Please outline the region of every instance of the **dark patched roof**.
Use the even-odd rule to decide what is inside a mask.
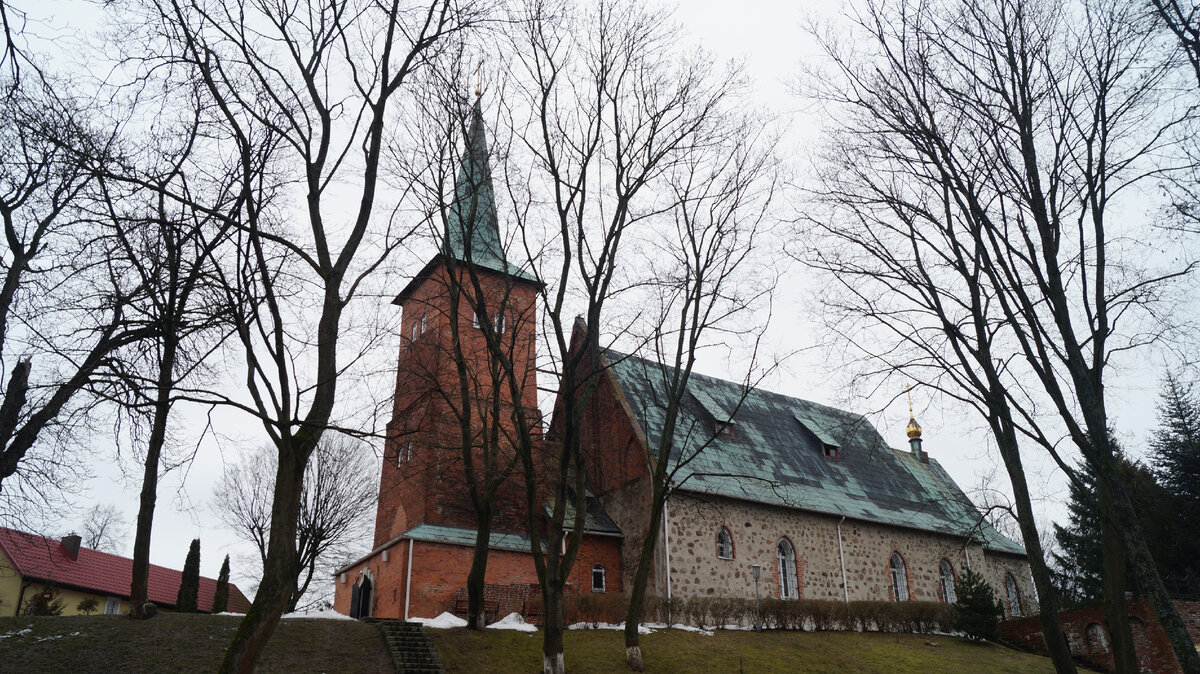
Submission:
[[[599,501],[589,490],[586,500],[586,509],[584,521],[584,533],[621,536],[622,532],[617,525],[603,509]],[[574,519],[574,504],[568,502],[564,518],[565,525],[569,526]],[[552,506],[548,504],[544,507],[548,517],[552,512]]]
[[[695,456],[676,476],[678,489],[747,500],[952,535],[974,537],[991,550],[1024,555],[1024,549],[981,520],[978,510],[937,462],[922,463],[908,451],[892,450],[865,417],[824,405],[693,373],[682,405],[674,442],[673,459]],[[665,368],[657,363],[608,351],[605,356],[652,448],[657,445],[664,424],[665,400],[661,399]],[[733,418],[733,434],[713,436],[718,423]],[[837,460],[826,458],[825,445],[837,446]]]

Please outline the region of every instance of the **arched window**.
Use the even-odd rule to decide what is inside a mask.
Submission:
[[[1021,617],[1020,598],[1015,578],[1011,573],[1006,572],[1005,577],[1005,585],[1010,617]]]
[[[717,555],[720,559],[734,559],[734,549],[731,535],[727,528],[721,527],[718,532],[716,537]]]
[[[1103,626],[1098,623],[1089,623],[1085,630],[1085,640],[1087,651],[1093,654],[1102,654],[1107,653],[1109,648],[1107,637]]]
[[[780,584],[780,597],[784,599],[798,599],[798,588],[795,553],[792,544],[784,537],[778,542],[777,550]]]
[[[606,575],[604,567],[600,565],[594,565],[592,568],[592,592],[597,593],[602,593],[606,592]]]
[[[955,582],[953,568],[948,560],[944,559],[940,561],[939,570],[939,576],[942,593],[942,599],[944,603],[956,603]]]
[[[907,601],[909,598],[909,589],[905,562],[898,552],[894,552],[891,556],[889,564],[890,568],[893,596],[895,601]]]

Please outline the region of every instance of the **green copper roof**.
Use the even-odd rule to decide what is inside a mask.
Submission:
[[[422,524],[405,532],[402,536],[416,540],[468,546],[474,546],[477,535],[475,529],[426,524]],[[490,537],[490,548],[524,552],[530,551],[530,540],[526,537],[514,534],[500,533],[493,532]]]
[[[681,410],[674,441],[673,461],[692,454],[707,441],[711,443],[675,478],[679,489],[759,502],[982,540],[988,549],[1023,555],[1025,550],[982,521],[978,510],[936,461],[922,463],[908,451],[893,450],[863,416],[827,406],[758,389],[746,390],[741,384],[692,373]],[[605,354],[651,447],[657,446],[664,422],[665,400],[661,399],[663,368],[658,364],[609,351]],[[734,434],[714,436],[717,417],[733,412]],[[825,457],[822,445],[840,447],[836,461]]]
[[[455,186],[455,196],[449,211],[447,236],[443,253],[454,259],[529,281],[538,281],[532,274],[507,262],[499,230],[492,178],[490,171],[488,146],[480,101],[477,98],[471,114],[471,122]]]

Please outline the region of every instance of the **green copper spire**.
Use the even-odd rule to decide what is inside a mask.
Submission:
[[[471,113],[471,121],[455,187],[455,196],[449,212],[448,232],[445,254],[458,260],[527,280],[537,281],[532,275],[506,262],[499,231],[485,128],[480,98],[477,97]]]

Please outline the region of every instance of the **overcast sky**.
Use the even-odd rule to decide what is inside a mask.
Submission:
[[[782,117],[791,129],[783,149],[803,171],[803,157],[820,139],[820,119],[806,112],[807,106],[791,85],[802,66],[817,57],[802,28],[806,12],[836,13],[838,3],[796,3],[790,2],[692,0],[679,5],[676,16],[686,33],[684,40],[696,42],[723,59],[744,59],[755,84],[754,97],[764,106]],[[219,412],[215,418],[224,440],[211,436],[201,445],[189,469],[171,473],[161,486],[153,536],[152,563],[181,569],[190,539],[202,538],[202,573],[215,577],[224,553],[252,553],[217,522],[207,506],[225,461],[236,458],[237,447],[261,444],[266,440],[258,423],[230,412]],[[844,394],[847,374],[826,363],[820,350],[802,350],[819,343],[818,325],[809,296],[809,272],[794,264],[780,286],[768,341],[780,352],[801,350],[785,367],[762,382],[763,388],[868,414],[894,447],[904,447],[907,408],[899,391],[881,391],[871,399],[851,399]],[[917,393],[917,415],[925,430],[925,447],[968,492],[979,485],[981,476],[997,474],[997,463],[978,422]],[[1153,423],[1154,404],[1164,361],[1146,357],[1109,385],[1116,426],[1134,453]],[[108,447],[97,447],[94,479],[79,504],[112,503],[123,511],[128,528],[121,554],[131,554],[141,467],[127,466],[123,475],[110,442]],[[1044,461],[1030,456],[1034,494],[1047,516],[1060,516],[1065,489]],[[79,11],[79,3],[40,2],[37,11],[53,13],[59,21],[88,29],[87,16],[99,16],[95,10]],[[207,419],[194,410],[186,411],[180,438],[194,438]],[[707,374],[737,378],[743,374],[720,360],[703,361],[699,369]],[[393,375],[384,374],[377,387],[392,387]],[[63,534],[79,520],[61,522]],[[1007,490],[1006,480],[993,486]]]

